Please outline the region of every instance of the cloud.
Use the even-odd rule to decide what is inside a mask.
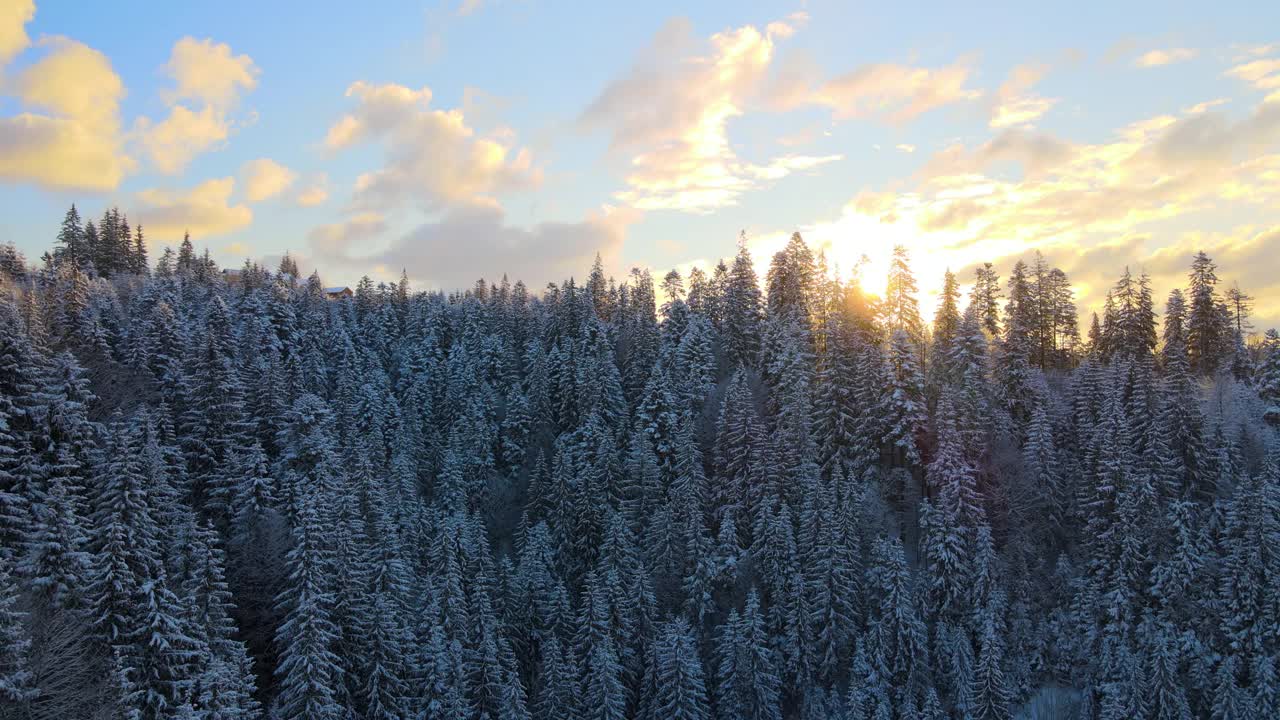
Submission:
[[[187,230],[194,236],[203,238],[235,231],[250,224],[254,215],[247,205],[233,205],[229,202],[235,186],[234,177],[207,180],[186,192],[152,188],[138,192],[135,197],[139,210],[136,215],[145,226],[149,236],[164,240],[180,239]]]
[[[1234,66],[1228,70],[1226,74],[1249,83],[1259,90],[1271,92],[1265,99],[1270,102],[1280,102],[1280,58],[1265,58],[1242,63]],[[1264,51],[1269,52],[1273,49],[1267,46]]]
[[[911,250],[925,306],[935,297],[943,269],[963,269],[978,261],[1000,261],[1006,269],[1013,259],[1040,248],[1073,277],[1083,304],[1095,308],[1123,265],[1144,258],[1143,266],[1171,287],[1175,276],[1185,276],[1188,259],[1201,246],[1212,252],[1229,275],[1256,295],[1277,298],[1267,317],[1280,319],[1280,282],[1272,270],[1277,253],[1275,204],[1280,195],[1280,103],[1262,102],[1241,116],[1207,108],[1180,116],[1156,116],[1120,128],[1101,143],[1083,143],[1015,127],[978,146],[953,145],[933,156],[910,185],[863,190],[836,216],[800,229],[808,241],[827,252],[828,260],[847,269],[865,252],[872,257],[867,272],[873,292],[887,269],[886,249],[901,243]],[[1261,217],[1263,225],[1240,228],[1226,237],[1186,234],[1166,251],[1170,228],[1195,215],[1200,223]],[[788,233],[764,233],[764,237],[784,241]]]
[[[244,184],[244,195],[247,201],[251,203],[263,201],[279,194],[290,187],[297,178],[296,172],[268,158],[261,158],[245,163],[241,169],[241,177]]]
[[[619,255],[628,225],[636,220],[634,211],[607,208],[578,222],[546,222],[526,228],[508,225],[501,209],[483,206],[454,208],[437,221],[426,223],[399,237],[382,243],[388,229],[383,217],[376,213],[361,213],[344,222],[319,227],[309,235],[310,247],[318,262],[343,268],[348,274],[365,273],[392,278],[405,268],[411,277],[432,287],[463,288],[482,277],[493,281],[503,274],[537,288],[548,282],[557,282],[570,276],[582,276],[598,251],[607,265],[613,263]]]
[[[376,85],[356,81],[345,94],[357,100],[357,107],[330,127],[324,142],[330,150],[340,150],[362,143],[379,143],[384,149],[384,166],[357,177],[353,208],[382,211],[411,200],[428,212],[461,205],[493,205],[499,193],[535,187],[541,180],[541,171],[533,166],[531,154],[526,148],[513,152],[506,137],[482,137],[468,123],[461,109],[439,110],[428,107],[433,95],[428,87],[417,90],[394,84]]]
[[[1101,58],[1102,64],[1109,65],[1119,61],[1135,50],[1138,44],[1136,39],[1132,37],[1121,37],[1108,46]]]
[[[1172,48],[1168,49],[1157,49],[1149,51],[1141,55],[1134,60],[1134,65],[1143,68],[1148,68],[1164,66],[1189,60],[1194,58],[1199,54],[1199,50],[1188,48]]]
[[[783,155],[758,164],[741,158],[728,139],[728,122],[745,113],[745,108],[761,88],[775,51],[775,40],[791,36],[807,16],[797,15],[767,24],[764,33],[752,25],[716,33],[704,42],[694,38],[690,21],[680,17],[667,22],[627,72],[609,84],[580,115],[579,125],[588,130],[602,129],[609,132],[611,152],[627,161],[626,189],[615,194],[619,201],[640,209],[672,209],[703,213],[734,204],[742,193],[791,174],[840,159],[840,155],[814,156]]]
[[[1235,158],[1246,156],[1254,157],[1265,152],[1280,139],[1280,103],[1263,103],[1246,117],[1236,121],[1219,112],[1204,112],[1183,119],[1170,125],[1152,146],[1144,149],[1144,156],[1156,160],[1160,167],[1170,171],[1213,172]]]
[[[1226,98],[1217,98],[1212,100],[1201,102],[1184,109],[1183,113],[1187,115],[1199,114],[1207,111],[1215,107],[1225,104],[1230,101]]]
[[[1057,98],[1045,98],[1030,91],[1043,77],[1048,68],[1038,65],[1021,65],[1014,68],[993,98],[989,122],[990,127],[1000,129],[1021,126],[1029,126],[1056,104]]]
[[[28,47],[30,41],[25,31],[25,25],[35,16],[35,5],[33,0],[11,0],[0,6],[0,70],[12,58]]]
[[[248,55],[233,56],[229,45],[208,39],[200,40],[187,36],[176,42],[164,71],[175,81],[175,87],[166,94],[171,101],[191,100],[217,107],[226,108],[234,105],[241,93],[254,90],[260,71]]]
[[[971,242],[1000,237],[1040,243],[1050,238],[1080,238],[1089,234],[1125,232],[1141,224],[1219,206],[1225,202],[1263,203],[1280,193],[1280,155],[1269,154],[1280,137],[1280,104],[1262,103],[1248,115],[1235,121],[1220,112],[1207,111],[1178,118],[1162,115],[1122,128],[1111,141],[1097,144],[1076,144],[1041,134],[1007,133],[971,151],[956,145],[933,157],[920,176],[925,180],[913,196],[939,224],[966,232]],[[1008,160],[1022,169],[1021,178],[992,171]]]
[[[884,118],[895,124],[906,123],[921,115],[950,104],[980,97],[981,93],[966,87],[973,59],[968,57],[939,68],[916,67],[894,63],[880,63],[867,65],[828,81],[809,96],[808,102],[830,107],[838,119],[873,117]]]
[[[157,171],[169,175],[178,174],[197,156],[223,143],[229,135],[230,125],[224,114],[207,105],[198,112],[177,104],[171,109],[168,117],[158,123],[153,123],[149,118],[141,117],[135,121],[133,134]]]
[[[259,70],[248,55],[234,56],[226,43],[214,43],[211,39],[197,40],[188,36],[175,43],[164,71],[174,84],[161,94],[170,104],[169,116],[158,122],[142,116],[135,121],[132,137],[158,172],[171,175],[179,173],[197,156],[224,144],[235,124],[231,114],[239,103],[240,95],[256,88]]]
[[[915,145],[909,144],[904,143],[896,145],[896,149],[902,152],[910,154],[914,153],[917,149]]]
[[[28,181],[53,189],[111,190],[117,187],[125,175],[133,169],[134,163],[123,151],[120,134],[119,105],[125,94],[125,87],[105,55],[79,42],[61,36],[45,37],[37,44],[48,49],[47,54],[22,72],[6,86],[24,106],[45,112],[25,111],[10,117],[0,118],[0,178],[13,181]],[[12,37],[9,48],[20,47]]]
[[[370,255],[373,248],[368,246],[387,231],[388,225],[383,215],[369,212],[356,214],[340,222],[318,226],[309,233],[308,242],[313,254],[319,259],[340,263],[350,262],[356,257]]]
[[[954,144],[933,156],[920,173],[926,177],[956,176],[981,172],[993,164],[1003,162],[1017,163],[1028,176],[1038,176],[1071,157],[1073,149],[1070,144],[1048,135],[1014,127],[1004,131],[991,140],[970,151],[960,144]]]
[[[295,199],[298,205],[305,207],[313,207],[325,203],[329,196],[327,174],[320,173],[311,179],[307,186],[300,190]]]

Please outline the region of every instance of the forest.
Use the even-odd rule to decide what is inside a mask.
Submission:
[[[1252,297],[1223,281],[1208,255],[1188,256],[1185,286],[1156,299],[1147,275],[1118,267],[1104,306],[1080,314],[1069,278],[1036,252],[1008,268],[981,264],[971,278],[946,274],[937,308],[921,308],[907,250],[895,248],[883,298],[837,276],[797,233],[760,271],[746,244],[712,269],[608,278],[602,263],[538,291],[506,278],[450,293],[363,279],[344,297],[286,255],[275,269],[252,262],[224,271],[187,239],[151,260],[144,236],[118,209],[86,222],[73,206],[38,262],[0,244],[0,716],[7,720],[384,720],[909,720],[1038,718],[1259,720],[1280,715],[1280,334],[1251,327]]]

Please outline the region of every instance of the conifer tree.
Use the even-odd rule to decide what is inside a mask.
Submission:
[[[335,697],[335,685],[341,677],[338,658],[333,651],[338,631],[330,619],[331,596],[327,586],[319,515],[315,507],[316,497],[299,497],[300,507],[294,532],[294,546],[289,555],[289,584],[278,600],[286,618],[275,635],[281,658],[276,673],[279,683],[276,712],[284,719],[336,719],[342,717],[342,709]]]
[[[662,624],[654,644],[651,673],[654,679],[655,693],[651,700],[652,705],[648,717],[675,720],[708,720],[709,713],[701,663],[697,647],[691,629],[686,621],[679,619]]]
[[[1202,250],[1194,257],[1189,275],[1188,302],[1186,325],[1188,356],[1191,369],[1202,375],[1215,372],[1228,348],[1223,312],[1216,290],[1217,281],[1216,265]]]
[[[38,694],[29,667],[30,640],[25,636],[22,614],[17,607],[17,587],[9,567],[9,562],[0,557],[0,710],[8,717],[23,718],[28,703]]]
[[[723,316],[721,332],[724,339],[726,354],[733,365],[754,366],[760,345],[761,297],[756,274],[743,235],[739,242],[739,249],[726,280],[723,295]]]

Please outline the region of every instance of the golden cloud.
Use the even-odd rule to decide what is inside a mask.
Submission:
[[[199,111],[193,111],[181,104],[171,108],[169,116],[159,123],[152,123],[149,118],[141,117],[135,121],[133,136],[150,159],[155,169],[164,174],[178,174],[197,156],[223,143],[229,135],[230,125],[225,116],[211,106],[206,106]]]
[[[105,55],[79,42],[59,36],[42,39],[39,45],[50,49],[46,55],[15,78],[10,85],[24,106],[45,110],[48,114],[25,112],[0,120],[0,178],[18,181],[30,181],[50,188],[102,190],[114,189],[133,167],[133,161],[123,152],[120,135],[119,104],[125,93],[124,86]]]
[[[233,121],[230,114],[239,102],[240,94],[255,89],[259,70],[248,55],[233,56],[229,45],[208,40],[197,40],[188,36],[175,43],[163,71],[173,80],[173,86],[162,94],[171,105],[168,117],[158,123],[142,116],[135,121],[132,137],[149,159],[156,170],[164,174],[179,174],[196,156],[223,145],[233,129]]]
[[[975,262],[994,261],[1005,267],[1038,248],[1069,273],[1080,294],[1081,308],[1096,308],[1126,261],[1151,272],[1159,292],[1166,292],[1184,277],[1191,254],[1202,248],[1218,259],[1225,277],[1232,278],[1258,297],[1276,298],[1274,302],[1259,302],[1259,316],[1273,323],[1280,320],[1280,279],[1273,277],[1274,258],[1280,251],[1280,218],[1273,212],[1280,194],[1280,104],[1264,101],[1240,118],[1205,107],[1178,117],[1160,115],[1120,128],[1106,141],[1090,145],[1020,129],[1007,130],[973,149],[957,144],[933,155],[910,188],[862,191],[834,218],[799,228],[811,245],[826,252],[829,262],[848,270],[865,254],[870,260],[864,271],[873,292],[886,273],[889,251],[897,243],[910,249],[926,309],[935,300],[945,268],[968,271]],[[1168,243],[1169,220],[1193,216],[1234,223],[1251,216],[1261,221],[1219,236],[1183,232],[1173,244]],[[763,233],[752,249],[765,253],[790,233]]]
[[[1048,68],[1042,65],[1021,65],[1014,68],[1007,79],[998,90],[993,99],[989,123],[990,127],[999,129],[1022,126],[1028,126],[1051,109],[1058,100],[1054,98],[1045,98],[1030,91],[1043,77]]]
[[[262,158],[246,162],[241,169],[241,177],[245,187],[244,194],[247,201],[251,203],[260,202],[280,194],[291,186],[297,178],[297,174],[288,168],[268,158]]]
[[[172,49],[170,58],[164,70],[175,82],[174,88],[166,94],[171,101],[190,100],[222,108],[233,106],[241,93],[254,90],[260,71],[249,56],[243,54],[233,56],[230,47],[225,43],[216,43],[211,39],[199,40],[188,36],[179,40]]]
[[[13,57],[28,47],[30,41],[25,31],[25,24],[35,16],[35,5],[33,0],[9,0],[0,7],[0,70]]]
[[[935,69],[909,66],[895,63],[880,63],[864,66],[827,82],[809,97],[809,102],[830,107],[838,118],[885,117],[895,123],[907,122],[923,114],[955,102],[975,99],[981,96],[980,92],[966,87],[973,59],[965,57],[950,65]]]
[[[308,185],[299,192],[295,199],[298,205],[305,207],[313,207],[324,203],[328,198],[328,179],[327,174],[321,173],[311,179]]]
[[[455,205],[495,204],[493,194],[535,186],[541,179],[541,171],[533,167],[528,149],[512,152],[507,134],[481,138],[467,122],[461,109],[439,110],[428,107],[432,96],[429,88],[415,90],[396,84],[376,85],[358,81],[349,87],[346,95],[358,101],[356,109],[336,122],[326,134],[325,146],[336,151],[363,142],[380,142],[385,150],[385,166],[357,177],[354,206],[367,210],[383,210],[413,199],[429,211]]]
[[[1169,49],[1157,49],[1146,52],[1135,59],[1134,65],[1143,68],[1159,67],[1189,60],[1198,56],[1198,50],[1189,48],[1171,48]]]
[[[775,40],[791,36],[807,16],[801,14],[767,24],[764,33],[752,25],[713,34],[704,45],[693,38],[690,22],[680,17],[667,23],[629,71],[608,85],[579,118],[584,128],[609,130],[611,151],[628,159],[627,189],[614,194],[619,201],[639,209],[671,209],[705,213],[735,203],[738,196],[764,183],[840,159],[838,155],[818,156],[784,155],[759,164],[741,159],[728,142],[727,123],[743,114],[746,103],[760,91],[775,50]]]
[[[137,214],[150,236],[163,240],[177,240],[189,231],[192,235],[203,238],[232,232],[250,224],[254,215],[247,205],[232,205],[229,201],[235,186],[234,177],[207,180],[186,192],[160,189],[147,189],[136,194],[136,201],[140,209]]]

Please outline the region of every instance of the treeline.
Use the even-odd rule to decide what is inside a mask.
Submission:
[[[923,319],[906,251],[896,249],[883,299],[833,277],[797,234],[770,262],[763,287],[744,243],[731,261],[656,280],[641,268],[616,281],[597,262],[585,281],[551,284],[539,295],[505,279],[448,295],[362,279],[350,299],[329,299],[317,273],[303,280],[294,261],[224,273],[187,241],[148,268],[140,236],[114,211],[90,233],[72,212],[40,269],[0,247],[0,716],[7,718],[314,718],[752,720],[1009,718],[1020,712],[1091,718],[1274,718],[1280,699],[1280,440],[1280,335],[1248,344],[1249,297],[1220,291],[1213,263],[1202,252],[1158,319],[1148,278],[1123,272],[1082,341],[1069,279],[1037,254],[1002,280],[992,264],[979,267],[968,299],[950,272],[933,321]]]

